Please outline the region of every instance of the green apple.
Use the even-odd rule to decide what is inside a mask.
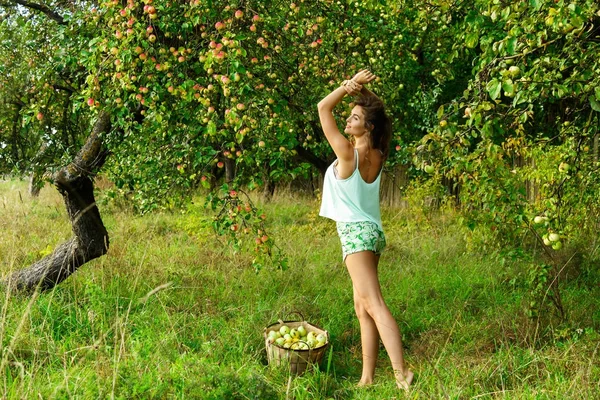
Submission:
[[[316,337],[317,342],[321,344],[323,344],[325,343],[327,339],[325,335],[320,333]]]
[[[432,174],[434,172],[435,168],[431,165],[427,165],[424,167],[424,171],[429,174]]]
[[[292,328],[289,333],[291,337],[295,339],[299,339],[301,335],[300,334],[297,329],[293,328]]]
[[[290,328],[288,326],[284,325],[282,325],[279,330],[279,331],[281,334],[282,335],[289,334],[290,330]]]
[[[307,332],[303,325],[300,325],[297,329],[297,330],[300,334],[302,336],[306,336],[307,334]]]
[[[560,172],[565,172],[569,171],[570,167],[570,165],[569,164],[565,162],[561,162],[558,168]]]
[[[536,224],[540,224],[544,222],[544,217],[540,216],[536,216],[534,219],[534,223]]]
[[[276,341],[274,340],[278,338],[278,336],[279,332],[272,330],[268,332],[268,338],[270,342]]]
[[[284,338],[282,337],[278,337],[280,338],[275,339],[275,343],[280,346],[284,346],[285,342],[286,343]]]
[[[509,72],[513,77],[519,75],[520,71],[519,67],[517,66],[511,66],[508,70]]]
[[[316,336],[314,332],[313,331],[309,331],[311,332],[308,332],[307,337],[307,341],[312,340],[316,340]]]
[[[552,249],[557,250],[563,249],[562,248],[563,246],[561,241],[556,241],[556,242],[552,244]]]
[[[298,350],[307,350],[308,348],[307,344],[301,342],[297,342],[292,344],[291,349]]]
[[[555,242],[559,241],[560,237],[557,233],[551,233],[548,235],[548,239],[551,241],[549,242]]]

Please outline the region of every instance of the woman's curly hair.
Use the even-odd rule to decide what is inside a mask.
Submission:
[[[377,96],[371,95],[362,95],[353,103],[356,105],[362,107],[367,128],[373,127],[370,136],[370,142],[371,148],[379,149],[382,153],[385,160],[389,154],[389,150],[392,134],[392,124],[391,120],[386,113],[384,104]]]

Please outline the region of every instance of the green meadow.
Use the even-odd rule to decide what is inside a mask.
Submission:
[[[567,320],[557,321],[550,306],[542,311],[543,318],[528,318],[529,293],[527,260],[517,252],[495,250],[459,224],[457,215],[449,210],[427,210],[414,202],[404,209],[383,208],[388,246],[380,262],[380,278],[385,300],[399,323],[403,336],[407,361],[417,378],[407,393],[397,390],[385,350],[381,347],[375,384],[368,388],[355,387],[361,372],[360,332],[353,308],[351,282],[343,264],[334,222],[319,217],[317,200],[280,192],[269,204],[258,203],[266,211],[268,232],[290,261],[286,271],[266,266],[258,272],[252,268],[253,250],[236,250],[212,231],[212,216],[199,196],[182,211],[139,215],[103,202],[100,192],[100,210],[110,235],[109,254],[89,263],[52,291],[26,295],[1,290],[1,334],[0,391],[5,399],[499,399],[600,399],[600,274],[592,256],[583,258],[560,283]],[[62,199],[55,189],[47,185],[36,200],[28,197],[25,181],[0,181],[0,262],[3,277],[38,260],[72,235]],[[272,322],[302,318],[329,331],[331,344],[319,368],[298,377],[291,377],[286,369],[267,365],[263,329]]]

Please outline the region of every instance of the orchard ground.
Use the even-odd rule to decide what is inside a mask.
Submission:
[[[281,194],[265,207],[270,234],[290,259],[287,271],[265,268],[257,273],[251,268],[252,251],[234,252],[223,239],[216,237],[211,228],[211,214],[203,208],[200,196],[182,212],[139,216],[103,202],[99,194],[101,212],[110,234],[111,245],[108,255],[83,266],[80,271],[50,292],[26,296],[3,292],[0,337],[2,348],[0,390],[4,398],[69,398],[330,399],[448,398],[567,399],[592,399],[600,394],[600,345],[599,276],[588,274],[586,281],[575,276],[563,282],[563,298],[570,322],[547,327],[526,316],[528,268],[508,253],[485,250],[459,225],[453,211],[433,211],[418,207],[418,199],[411,199],[409,209],[383,209],[383,216],[389,245],[381,259],[380,274],[384,296],[403,333],[407,362],[417,377],[409,393],[397,392],[385,350],[381,349],[375,385],[367,389],[354,386],[360,377],[360,332],[353,310],[351,282],[341,261],[341,253],[333,222],[318,217],[316,200]],[[46,186],[38,199],[28,198],[25,181],[0,181],[0,262],[3,276],[44,256],[71,235],[62,200],[54,188]],[[279,319],[295,319],[294,311],[301,311],[307,320],[330,331],[332,347],[319,370],[288,381],[288,373],[267,366],[262,328]]]

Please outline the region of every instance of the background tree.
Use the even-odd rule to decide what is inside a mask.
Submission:
[[[277,2],[267,5],[260,1],[170,2],[107,1],[100,3],[36,3],[11,0],[2,4],[3,101],[12,105],[1,115],[3,170],[22,173],[33,168],[48,172],[63,194],[70,210],[73,198],[87,199],[69,213],[81,248],[90,237],[99,245],[98,235],[81,235],[75,223],[90,209],[98,223],[84,226],[108,240],[93,200],[93,185],[74,182],[94,177],[101,167],[117,187],[109,196],[125,197],[141,212],[178,205],[197,186],[215,187],[222,182],[251,189],[263,185],[270,193],[276,183],[324,171],[332,156],[319,129],[313,108],[324,93],[362,67],[372,68],[381,78],[374,88],[390,105],[391,112],[396,116],[397,142],[421,136],[410,126],[429,110],[423,108],[423,98],[435,99],[445,75],[440,73],[452,60],[439,54],[443,32],[451,21],[446,5],[398,7],[379,3]],[[20,286],[32,288],[36,281],[50,288],[77,268],[70,265],[59,279],[45,279],[43,272]],[[67,265],[69,256],[60,246],[49,258],[57,265]],[[225,206],[238,206],[228,190],[224,196],[211,197]],[[414,75],[419,75],[419,85],[411,83]],[[105,254],[106,247],[93,255]],[[27,273],[15,275],[17,281]],[[80,257],[84,262],[93,257]]]
[[[558,290],[561,274],[570,260],[562,250],[564,242],[570,244],[569,256],[581,252],[584,258],[588,244],[583,238],[595,235],[599,208],[598,153],[598,138],[600,102],[600,64],[596,55],[599,51],[600,15],[598,3],[591,1],[570,2],[533,0],[514,4],[477,2],[461,23],[463,28],[455,49],[468,58],[475,53],[471,79],[464,93],[438,110],[439,123],[433,131],[424,137],[415,158],[417,164],[435,163],[436,177],[449,176],[459,182],[461,191],[459,199],[469,225],[491,227],[490,242],[513,248],[532,245],[535,253],[539,249],[543,254],[532,257],[530,280],[533,293],[529,311],[537,315],[541,299],[550,299],[561,318],[566,316]]]

